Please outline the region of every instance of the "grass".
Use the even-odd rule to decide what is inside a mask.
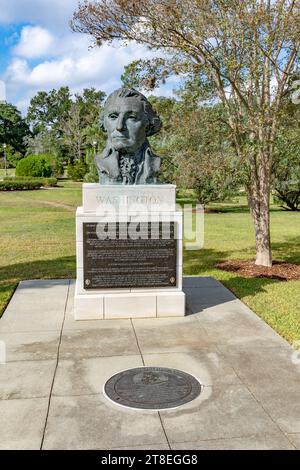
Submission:
[[[81,183],[62,181],[59,188],[21,192],[0,192],[0,315],[4,309],[20,280],[46,278],[74,278],[76,262],[75,251],[75,211],[77,206],[81,204]],[[224,272],[214,268],[215,263],[228,259],[254,259],[254,235],[252,223],[244,197],[240,197],[233,201],[220,204],[211,204],[208,208],[223,212],[218,213],[212,212],[205,215],[205,243],[201,250],[184,252],[184,275],[208,275],[213,276],[221,281],[262,318],[291,343],[300,339],[300,281],[291,281],[285,282],[269,279],[247,279],[233,273]],[[285,212],[273,203],[271,210],[271,222],[274,259],[300,263],[299,235],[300,231],[300,213]],[[178,203],[195,203],[192,193],[179,194]]]
[[[15,168],[8,168],[7,171],[7,176],[14,176],[15,174]],[[5,175],[6,177],[5,169],[0,169],[0,179],[2,179]]]

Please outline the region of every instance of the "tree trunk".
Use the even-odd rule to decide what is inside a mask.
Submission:
[[[272,260],[270,238],[270,232],[269,211],[266,212],[264,208],[261,212],[260,220],[254,220],[255,227],[256,243],[256,259],[255,264],[270,267],[272,266]]]
[[[250,211],[254,222],[256,243],[256,259],[255,264],[270,267],[272,266],[272,259],[270,237],[270,217],[269,210],[270,188],[268,173],[267,171],[261,171],[260,174],[252,187],[248,189],[248,196]]]

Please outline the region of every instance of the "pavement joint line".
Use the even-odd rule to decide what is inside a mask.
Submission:
[[[286,434],[281,432],[276,433],[272,432],[274,433],[263,433],[249,434],[237,436],[223,437],[212,438],[206,439],[199,439],[195,441],[190,440],[186,441],[173,441],[171,442],[171,446],[177,444],[194,443],[201,442],[206,443],[204,442],[217,441],[226,441],[243,439],[252,438],[256,439],[258,437],[273,437],[280,436],[280,438],[283,433],[285,438],[287,438]]]
[[[48,393],[47,395],[41,396],[23,397],[1,398],[0,399],[0,403],[5,401],[10,402],[17,400],[30,400],[43,399],[47,399],[49,397]]]
[[[145,450],[146,447],[151,446],[159,446],[164,445],[166,444],[162,442],[158,443],[156,442],[154,443],[147,443],[136,446],[135,447],[141,450]],[[106,447],[103,449],[94,449],[97,450],[117,450],[128,449],[128,446],[119,446],[115,447]],[[154,450],[159,450],[159,447],[158,447]]]
[[[94,356],[74,357],[76,356],[68,357],[60,356],[60,362],[63,361],[68,361],[72,360],[78,362],[76,361],[94,359],[116,358],[121,357],[119,358],[130,357],[136,357],[140,355],[137,353],[134,354],[126,354],[122,355],[118,354],[114,355]]]
[[[131,323],[132,327],[136,340],[138,348],[140,352],[141,357],[143,364],[144,367],[145,365],[145,363],[143,355],[141,350],[140,347],[138,339],[134,326],[132,319],[131,318]],[[162,429],[166,439],[167,443],[169,449],[171,449],[167,434],[163,424],[163,422],[159,411],[158,414],[158,415]]]
[[[45,422],[40,448],[42,451],[44,442],[46,429],[47,425],[50,408],[51,401],[53,388],[59,361],[59,357],[60,347],[62,339],[63,327],[65,321],[67,304],[68,304],[68,300],[70,291],[70,281],[69,279],[67,286],[68,286],[67,291],[64,308],[64,314],[63,318],[60,332],[59,343],[57,349],[56,365],[55,366],[52,382],[49,395],[48,404]]]
[[[11,330],[9,331],[0,331],[0,337],[2,333],[3,334],[13,334],[11,335],[20,334],[32,334],[45,333],[49,333],[54,332],[58,334],[59,337],[60,331],[61,330]],[[1,316],[0,319],[1,321]]]
[[[142,360],[143,366],[145,366],[145,362],[144,359],[139,343],[138,339],[134,326],[132,319],[130,319],[131,324],[132,328],[136,341],[139,352]]]
[[[171,450],[171,445],[168,438],[167,433],[164,426],[162,417],[160,413],[160,411],[158,411],[158,414],[162,428],[163,431],[167,442],[167,444],[170,450]]]
[[[289,438],[286,436],[285,431],[282,430],[280,426],[277,422],[270,414],[265,408],[263,404],[255,395],[252,391],[249,384],[244,380],[242,378],[234,366],[229,359],[229,363],[239,379],[240,379],[243,385],[245,386],[252,397],[256,402],[263,410],[270,419],[278,429],[280,434],[284,435],[291,445],[296,449],[295,445],[291,442]]]

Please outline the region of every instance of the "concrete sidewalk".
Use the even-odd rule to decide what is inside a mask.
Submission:
[[[188,315],[183,318],[171,318],[74,322],[72,315],[74,282],[66,280],[21,282],[0,321],[0,339],[6,346],[6,364],[0,364],[0,449],[264,449],[300,449],[300,364],[293,349],[267,325],[217,281],[208,277],[185,277],[184,288],[187,295]],[[176,368],[195,375],[205,387],[197,399],[174,410],[158,411],[134,411],[114,405],[103,396],[102,389],[106,380],[118,371],[144,365]]]

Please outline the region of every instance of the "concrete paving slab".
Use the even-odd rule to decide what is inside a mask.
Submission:
[[[174,449],[211,448],[243,448],[282,449],[299,447],[300,426],[299,367],[292,364],[293,349],[278,335],[238,299],[231,300],[232,294],[212,278],[193,278],[184,280],[190,315],[183,318],[138,319],[134,320],[74,321],[72,312],[75,283],[66,281],[26,281],[20,284],[0,322],[0,340],[6,344],[8,362],[0,367],[0,448],[11,449],[39,448],[45,424],[47,429],[44,448],[55,449],[168,449],[168,439]],[[198,376],[204,385],[202,393],[197,399],[174,410],[160,411],[164,426],[163,430],[158,412],[126,409],[110,402],[101,392],[104,381],[116,372],[132,367],[138,367],[142,364],[177,368]],[[48,396],[55,371],[56,351],[58,355],[58,364],[50,404],[50,412],[47,419]],[[61,345],[59,340],[62,324],[63,330]],[[22,398],[45,395],[45,398]]]
[[[101,401],[101,395],[68,397],[52,397],[43,449],[106,449],[122,447],[145,446],[155,443],[166,445],[167,443],[160,421],[158,413],[137,412],[120,408],[116,409],[110,406],[108,402]]]
[[[143,363],[140,355],[135,356],[118,356],[101,358],[101,357],[87,359],[65,360],[60,360],[55,379],[53,391],[54,396],[82,395],[95,394],[101,394],[105,383],[111,376],[121,371],[131,368],[142,367]]]
[[[98,324],[97,328],[91,328],[83,329],[84,325],[78,330],[64,330],[61,341],[60,354],[60,359],[75,358],[83,358],[105,356],[138,355],[139,351],[134,333],[131,324],[130,320],[100,320]]]
[[[241,381],[231,366],[226,362],[224,358],[219,352],[209,351],[208,352],[196,350],[188,353],[174,353],[152,354],[145,354],[143,355],[145,366],[164,367],[176,369],[187,372],[197,378],[201,384],[207,386],[223,384],[240,384]]]
[[[4,342],[6,350],[6,362],[16,361],[39,360],[43,360],[56,359],[59,341],[60,331],[51,331],[49,332],[41,332],[5,333],[0,333],[0,341]]]
[[[210,276],[184,276],[183,279],[183,288],[216,288],[223,287],[223,285],[217,280]]]
[[[226,304],[237,299],[229,290],[223,286],[216,288],[185,288],[183,289],[188,299],[188,301],[192,308],[198,313],[207,308],[211,307],[215,307],[218,305],[223,305],[226,309]]]
[[[133,319],[133,323],[134,327],[142,354],[160,352],[187,352],[192,350],[209,348],[215,350],[215,345],[212,337],[209,338],[206,331],[201,325],[197,319],[190,316],[191,317],[175,318],[138,319]]]
[[[24,281],[20,283],[6,309],[1,319],[0,328],[0,333],[19,332],[48,331],[55,331],[61,329],[69,287],[69,283],[67,280],[59,281],[52,281]]]
[[[169,450],[170,448],[167,444],[163,444],[159,443],[158,444],[154,444],[141,446],[139,446],[121,447],[121,446],[114,448],[110,448],[107,450]]]
[[[236,300],[204,309],[200,312],[193,306],[193,302],[189,300],[192,311],[192,317],[197,318],[201,325],[205,328],[207,335],[207,341],[211,340],[214,343],[224,346],[237,346],[248,345],[249,347],[270,346],[276,347],[285,342],[276,332],[252,312],[240,301]]]
[[[178,443],[171,446],[171,450],[280,450],[294,450],[295,448],[287,438],[280,433],[276,434],[270,435],[257,435],[241,438],[208,440],[189,442],[191,443]]]
[[[300,433],[296,433],[294,434],[287,434],[287,438],[290,440],[297,450],[300,450]]]
[[[227,361],[234,369],[239,376],[253,391],[256,389],[262,389],[289,388],[291,384],[297,384],[299,391],[300,385],[300,364],[293,364],[293,348],[262,348],[264,347],[249,349],[242,348],[231,351],[220,346],[219,348],[222,352]]]
[[[48,398],[36,398],[32,399],[0,400],[0,414],[1,418],[0,435],[0,450],[36,450],[40,449],[43,434],[44,426],[47,414],[48,402]]]
[[[19,361],[0,365],[0,400],[5,399],[30,398],[49,397],[56,363],[56,361]]]
[[[272,387],[264,388],[264,385],[260,388],[251,386],[249,388],[253,394],[273,420],[284,433],[300,433],[300,407],[299,394],[300,386],[299,382],[294,381],[285,385],[283,382],[281,387],[276,386]]]
[[[47,298],[50,295],[55,295],[53,289],[55,286],[60,288],[64,286],[68,287],[70,281],[67,279],[54,279],[56,280],[48,279],[43,280],[37,279],[39,280],[28,280],[20,281],[19,285],[17,290],[19,294],[26,294],[30,295],[35,294],[37,289],[42,289],[43,291],[46,289],[50,289],[49,294],[47,294]]]
[[[284,432],[291,433],[300,432],[300,402],[299,398],[300,382],[300,364],[293,364],[293,349],[282,348],[259,348],[246,351],[239,351],[228,353],[224,353],[225,357],[235,370],[244,383],[246,383],[249,389],[264,408]]]
[[[210,395],[200,403],[198,403],[194,406],[189,405],[173,411],[161,411],[162,420],[170,443],[176,443],[189,442],[198,440],[243,437],[255,434],[272,434],[280,431],[276,425],[253,397],[246,387],[242,385],[224,386],[212,387]]]

